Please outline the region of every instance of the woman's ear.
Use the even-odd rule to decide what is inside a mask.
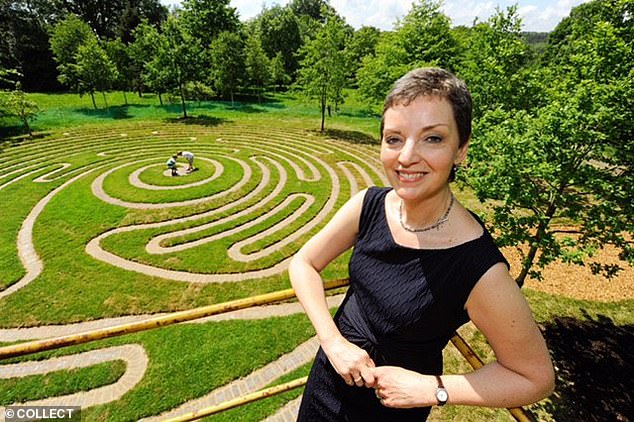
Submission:
[[[468,148],[469,150],[470,142],[470,138],[461,146],[460,146],[457,152],[455,161],[454,162],[455,165],[459,165],[466,159]]]

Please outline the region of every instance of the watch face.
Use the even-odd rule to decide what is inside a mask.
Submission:
[[[447,392],[443,389],[439,389],[436,394],[436,398],[441,402],[446,402],[448,398],[448,396]]]

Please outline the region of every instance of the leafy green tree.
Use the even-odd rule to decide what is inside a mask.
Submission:
[[[269,58],[273,58],[280,54],[282,58],[286,76],[287,74],[292,80],[298,67],[297,51],[303,45],[297,16],[287,7],[275,6],[269,9],[264,9],[256,19],[257,27],[260,33],[262,46]]]
[[[146,75],[148,71],[148,65],[158,55],[158,46],[162,40],[160,35],[157,29],[146,22],[142,22],[135,29],[132,34],[134,40],[128,47],[128,53],[131,61],[129,72],[129,78],[133,87],[141,98],[144,86],[148,81],[153,81],[157,78],[147,78]],[[151,87],[158,95],[162,106],[163,104],[161,94],[166,88],[159,83],[159,87],[155,86]]]
[[[159,27],[167,19],[168,11],[166,7],[160,4],[159,0],[125,0],[123,8],[118,17],[118,22],[116,30],[116,35],[126,46],[134,41],[133,32],[143,21],[155,27]]]
[[[130,56],[130,49],[119,39],[105,42],[105,51],[117,70],[116,77],[113,82],[113,88],[123,91],[125,104],[128,105],[127,95],[126,92],[133,88],[133,84],[134,80],[131,77],[133,73],[133,62]]]
[[[217,90],[225,95],[229,95],[232,105],[234,104],[234,94],[242,78],[241,72],[237,72],[236,69],[243,69],[245,65],[244,58],[244,43],[239,34],[230,32],[221,32],[211,45],[210,52],[213,65],[212,76],[213,85]]]
[[[210,46],[211,42],[223,31],[234,32],[239,28],[240,24],[237,13],[235,8],[229,6],[231,0],[184,0],[182,3],[182,9],[180,16],[183,25],[189,32],[191,36],[200,40],[200,44],[205,47]]]
[[[156,54],[150,61],[145,63],[145,81],[156,89],[162,87],[176,91],[181,100],[181,104],[184,118],[187,118],[186,97],[185,88],[188,83],[201,79],[202,70],[201,55],[202,49],[198,39],[194,37],[187,31],[176,17],[170,16],[162,28],[163,32],[155,36],[153,31],[148,32],[155,42]]]
[[[260,40],[259,34],[255,33],[248,36],[245,46],[244,53],[245,66],[247,83],[256,90],[258,99],[260,101],[262,92],[271,78],[270,67],[270,62],[263,49]]]
[[[298,20],[302,44],[305,44],[308,40],[313,38],[321,26],[325,23],[326,19],[332,15],[337,15],[336,10],[330,5],[328,0],[291,0],[287,7],[297,18]]]
[[[274,58],[270,60],[270,77],[275,91],[280,86],[284,87],[288,85],[291,81],[291,77],[287,74],[284,65],[284,61],[281,52],[278,52]]]
[[[58,64],[57,68],[59,73],[58,79],[61,83],[74,89],[78,89],[79,80],[76,71],[76,57],[80,46],[91,40],[96,41],[96,37],[89,26],[76,15],[69,15],[63,20],[57,23],[54,27],[50,40],[51,48],[55,60]]]
[[[7,68],[17,69],[21,74],[22,89],[26,91],[48,91],[59,90],[61,86],[57,80],[57,74],[52,54],[50,50],[48,29],[53,22],[52,18],[54,17],[44,1],[40,0],[24,1],[0,1],[0,66]]]
[[[379,29],[368,26],[364,26],[355,31],[347,44],[345,49],[350,67],[347,77],[351,82],[352,85],[356,85],[356,74],[362,65],[362,59],[367,56],[374,56],[381,32]]]
[[[622,259],[633,265],[634,255],[631,239],[634,234],[634,142],[634,78],[631,33],[621,19],[629,19],[625,2],[597,2],[582,7],[594,14],[570,14],[579,17],[562,22],[569,35],[557,41],[558,55],[551,55],[546,67],[535,71],[537,76],[530,79],[531,84],[537,84],[544,100],[526,109],[502,106],[485,112],[475,125],[467,178],[481,200],[493,199],[493,223],[500,245],[517,246],[523,256],[522,269],[516,281],[521,285],[528,275],[539,279],[541,267],[556,259],[583,265],[595,251],[608,245],[617,246]],[[619,266],[590,261],[591,270],[611,276],[617,273]],[[605,15],[620,15],[601,8],[620,9],[621,14],[616,23],[604,20]],[[588,27],[588,20],[595,22]]]
[[[343,100],[341,93],[345,84],[346,72],[348,68],[347,57],[344,51],[348,36],[347,25],[338,16],[330,16],[316,34],[314,39],[309,41],[301,50],[304,57],[301,63],[297,85],[304,94],[310,98],[318,99],[321,113],[321,131],[324,131],[326,109],[332,104],[336,107]]]
[[[325,22],[329,15],[333,14],[335,11],[330,5],[328,0],[291,0],[289,7],[296,16],[306,16],[321,23]]]
[[[95,91],[101,91],[103,96],[104,102],[108,108],[105,92],[111,88],[113,83],[118,77],[118,72],[116,66],[105,51],[99,44],[96,38],[89,38],[84,44],[80,45],[76,54],[75,74],[78,80],[78,86],[80,94],[89,93],[91,97],[94,108],[97,109],[94,97]]]
[[[398,22],[393,33],[384,34],[377,44],[375,56],[366,56],[363,60],[362,65],[357,74],[357,80],[361,94],[368,99],[378,102],[382,101],[394,81],[412,68],[424,66],[435,65],[451,70],[455,68],[458,55],[458,45],[450,29],[450,20],[440,9],[441,3],[433,0],[420,0],[413,4],[411,9],[402,21]]]
[[[116,33],[116,28],[119,14],[124,6],[122,0],[112,0],[108,1],[96,0],[55,0],[59,4],[69,13],[77,16],[91,27],[98,36],[106,38],[114,37]]]
[[[529,80],[532,74],[528,71],[526,67],[530,61],[530,49],[521,32],[521,20],[517,13],[517,6],[508,7],[506,12],[499,10],[485,22],[478,23],[468,31],[464,43],[464,53],[463,60],[457,72],[467,83],[473,97],[475,106],[474,115],[477,120],[486,110],[490,110],[500,107],[515,109],[529,109],[540,96],[538,92],[530,89],[532,85]]]
[[[0,94],[0,115],[11,117],[17,117],[22,123],[29,136],[33,136],[32,130],[29,121],[34,119],[39,111],[39,108],[35,102],[28,99],[26,95],[21,88],[21,84],[18,82],[12,91],[6,92]],[[0,72],[0,78],[2,75]]]
[[[113,39],[120,36],[128,42],[130,31],[143,19],[154,25],[158,25],[167,18],[167,9],[161,5],[159,0],[52,0],[51,3],[55,5],[58,10],[78,16],[91,27],[95,34],[102,39]]]

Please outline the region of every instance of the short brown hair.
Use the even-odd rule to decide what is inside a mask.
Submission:
[[[465,82],[458,78],[450,72],[443,69],[430,67],[414,69],[406,74],[395,82],[392,89],[385,99],[380,126],[380,136],[383,137],[384,121],[385,112],[390,108],[398,104],[407,105],[419,97],[424,96],[434,96],[446,99],[451,105],[458,130],[460,147],[466,144],[471,135],[472,125],[472,99]]]

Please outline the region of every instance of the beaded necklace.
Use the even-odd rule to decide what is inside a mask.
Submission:
[[[451,194],[449,206],[443,215],[435,222],[427,226],[420,228],[413,228],[406,225],[403,219],[403,215],[402,211],[403,207],[403,201],[401,198],[399,209],[399,221],[402,227],[407,231],[415,233],[425,232],[433,229],[437,229],[443,224],[448,221],[448,216],[453,206],[454,202],[454,198],[453,194]]]

